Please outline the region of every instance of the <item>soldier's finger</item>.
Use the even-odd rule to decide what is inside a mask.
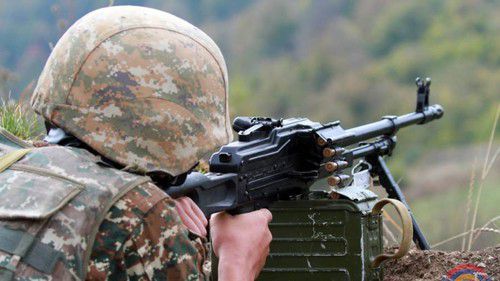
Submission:
[[[196,225],[199,231],[199,233],[197,233],[203,235],[201,236],[206,236],[207,232],[206,231],[206,227],[204,223],[205,218],[203,214],[200,209],[200,213],[203,215],[201,217],[196,213],[194,209],[199,209],[193,201],[188,197],[182,197],[181,199],[177,201],[182,205],[183,209],[185,212]]]
[[[184,205],[186,208],[186,212],[188,207],[192,212],[193,212],[196,217],[193,217],[191,218],[196,219],[201,222],[203,227],[206,227],[208,224],[208,222],[204,214],[201,210],[191,198],[187,197],[182,197],[176,200],[180,200]]]
[[[198,226],[193,220],[189,214],[184,209],[184,207],[181,201],[177,201],[176,208],[177,212],[178,212],[181,219],[181,220],[186,227],[192,232],[199,235],[202,235],[202,230],[201,232]]]
[[[268,223],[272,221],[272,217],[273,217],[271,212],[267,209],[265,208],[263,208],[257,211],[260,212],[262,216],[266,219]]]
[[[208,221],[205,216],[201,209],[190,199],[189,198],[191,208],[198,218],[202,223],[205,228],[208,224]]]

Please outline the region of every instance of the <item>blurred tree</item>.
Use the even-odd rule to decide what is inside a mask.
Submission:
[[[14,74],[8,70],[2,67],[0,67],[0,98],[4,100],[8,98],[10,94],[10,89],[9,85],[11,81],[15,80]]]
[[[405,147],[413,151],[395,160],[404,170],[404,163],[411,163],[427,146],[446,146],[485,141],[488,137],[488,125],[500,91],[500,35],[500,6],[497,1],[480,0],[400,2],[385,0],[362,1],[336,0],[313,1],[301,0],[291,3],[285,0],[266,1],[234,0],[177,1],[173,0],[115,0],[113,5],[143,5],[165,10],[193,22],[207,32],[221,47],[229,67],[232,114],[265,115],[280,117],[299,115],[323,121],[341,119],[345,126],[352,126],[376,119],[385,114],[401,114],[414,109],[414,82],[415,76],[426,75],[433,77],[432,99],[443,104],[446,109],[445,118],[439,122],[439,132],[431,139],[428,130],[417,130],[401,134]],[[90,10],[109,5],[109,1],[46,0],[40,1],[19,0],[0,2],[0,66],[11,71],[8,82],[2,82],[0,90],[5,93],[11,90],[14,96],[19,95],[31,81],[36,79],[50,51],[50,44],[54,44],[70,24]]]

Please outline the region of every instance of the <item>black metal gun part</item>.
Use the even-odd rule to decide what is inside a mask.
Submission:
[[[379,121],[348,129],[342,128],[339,121],[322,124],[303,118],[276,119],[259,117],[238,117],[234,120],[233,127],[238,133],[238,141],[222,146],[220,150],[212,155],[209,161],[210,172],[206,174],[195,172],[190,173],[182,185],[169,187],[166,192],[173,197],[188,196],[194,200],[207,217],[219,211],[227,211],[234,214],[248,212],[269,206],[274,201],[292,199],[308,194],[310,186],[316,181],[326,178],[329,185],[342,187],[350,183],[350,178],[343,171],[352,166],[356,159],[366,159],[374,167],[372,174],[379,177],[381,183],[391,198],[398,199],[408,206],[399,187],[390,174],[381,157],[391,154],[396,144],[396,134],[399,129],[413,125],[420,125],[442,117],[444,112],[440,105],[428,106],[428,96],[430,92],[430,78],[425,83],[417,79],[417,111],[401,116],[386,116]],[[414,241],[422,249],[428,249],[428,245],[415,220],[412,215],[414,226]]]

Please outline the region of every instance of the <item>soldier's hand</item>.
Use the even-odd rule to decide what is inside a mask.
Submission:
[[[270,211],[266,209],[262,209],[257,211],[233,216],[224,212],[215,214],[210,218],[210,229],[214,253],[219,257],[218,276],[219,280],[223,281],[228,280],[239,280],[243,281],[255,279],[264,265],[269,252],[269,247],[272,237],[268,224],[272,219],[272,215]]]
[[[176,203],[176,209],[184,225],[192,232],[203,237],[206,237],[207,233],[206,229],[208,222],[203,213],[195,203],[188,197],[179,197],[181,198],[175,199]]]

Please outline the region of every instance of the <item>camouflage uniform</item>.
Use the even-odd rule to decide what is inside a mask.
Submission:
[[[0,237],[2,232],[16,230],[15,234],[36,237],[31,248],[42,248],[24,253],[15,253],[15,249],[4,249],[0,240],[0,268],[11,269],[16,272],[15,280],[27,280],[34,277],[40,280],[80,280],[87,273],[80,267],[89,261],[87,280],[208,280],[210,265],[205,239],[188,232],[177,216],[174,201],[147,178],[127,173],[105,165],[100,158],[84,150],[70,147],[53,146],[34,148],[22,145],[30,151],[0,174]],[[0,130],[0,159],[20,149],[10,141],[1,137],[7,135]],[[49,265],[39,264],[32,258],[37,255],[46,258]],[[37,191],[37,187],[50,187],[49,193]],[[15,239],[3,237],[13,243],[17,243]],[[7,275],[0,275],[0,280],[5,280]],[[106,216],[101,219],[100,214],[104,212]],[[109,203],[109,211],[104,211]],[[114,204],[112,198],[118,198]],[[24,206],[21,211],[18,206]],[[49,250],[43,248],[49,246]]]
[[[180,221],[171,199],[152,183],[148,176],[162,174],[174,177],[185,173],[201,158],[232,138],[229,122],[227,91],[227,71],[223,57],[214,42],[200,30],[179,18],[157,10],[139,7],[123,6],[100,9],[85,16],[68,29],[53,50],[40,77],[32,99],[33,109],[53,125],[76,137],[98,155],[84,149],[56,146],[23,149],[24,144],[5,134],[0,136],[0,178],[0,278],[14,274],[19,281],[34,278],[41,280],[93,279],[128,280],[203,280],[210,266],[203,240],[189,233]],[[99,155],[122,167],[122,171],[107,166]],[[8,236],[14,247],[1,241]]]
[[[205,247],[207,241],[187,231],[176,215],[174,201],[169,198],[164,198],[164,193],[152,184],[145,184],[128,193],[113,206],[102,223],[94,244],[89,268],[88,279],[95,280],[208,280],[210,265],[209,252]]]

